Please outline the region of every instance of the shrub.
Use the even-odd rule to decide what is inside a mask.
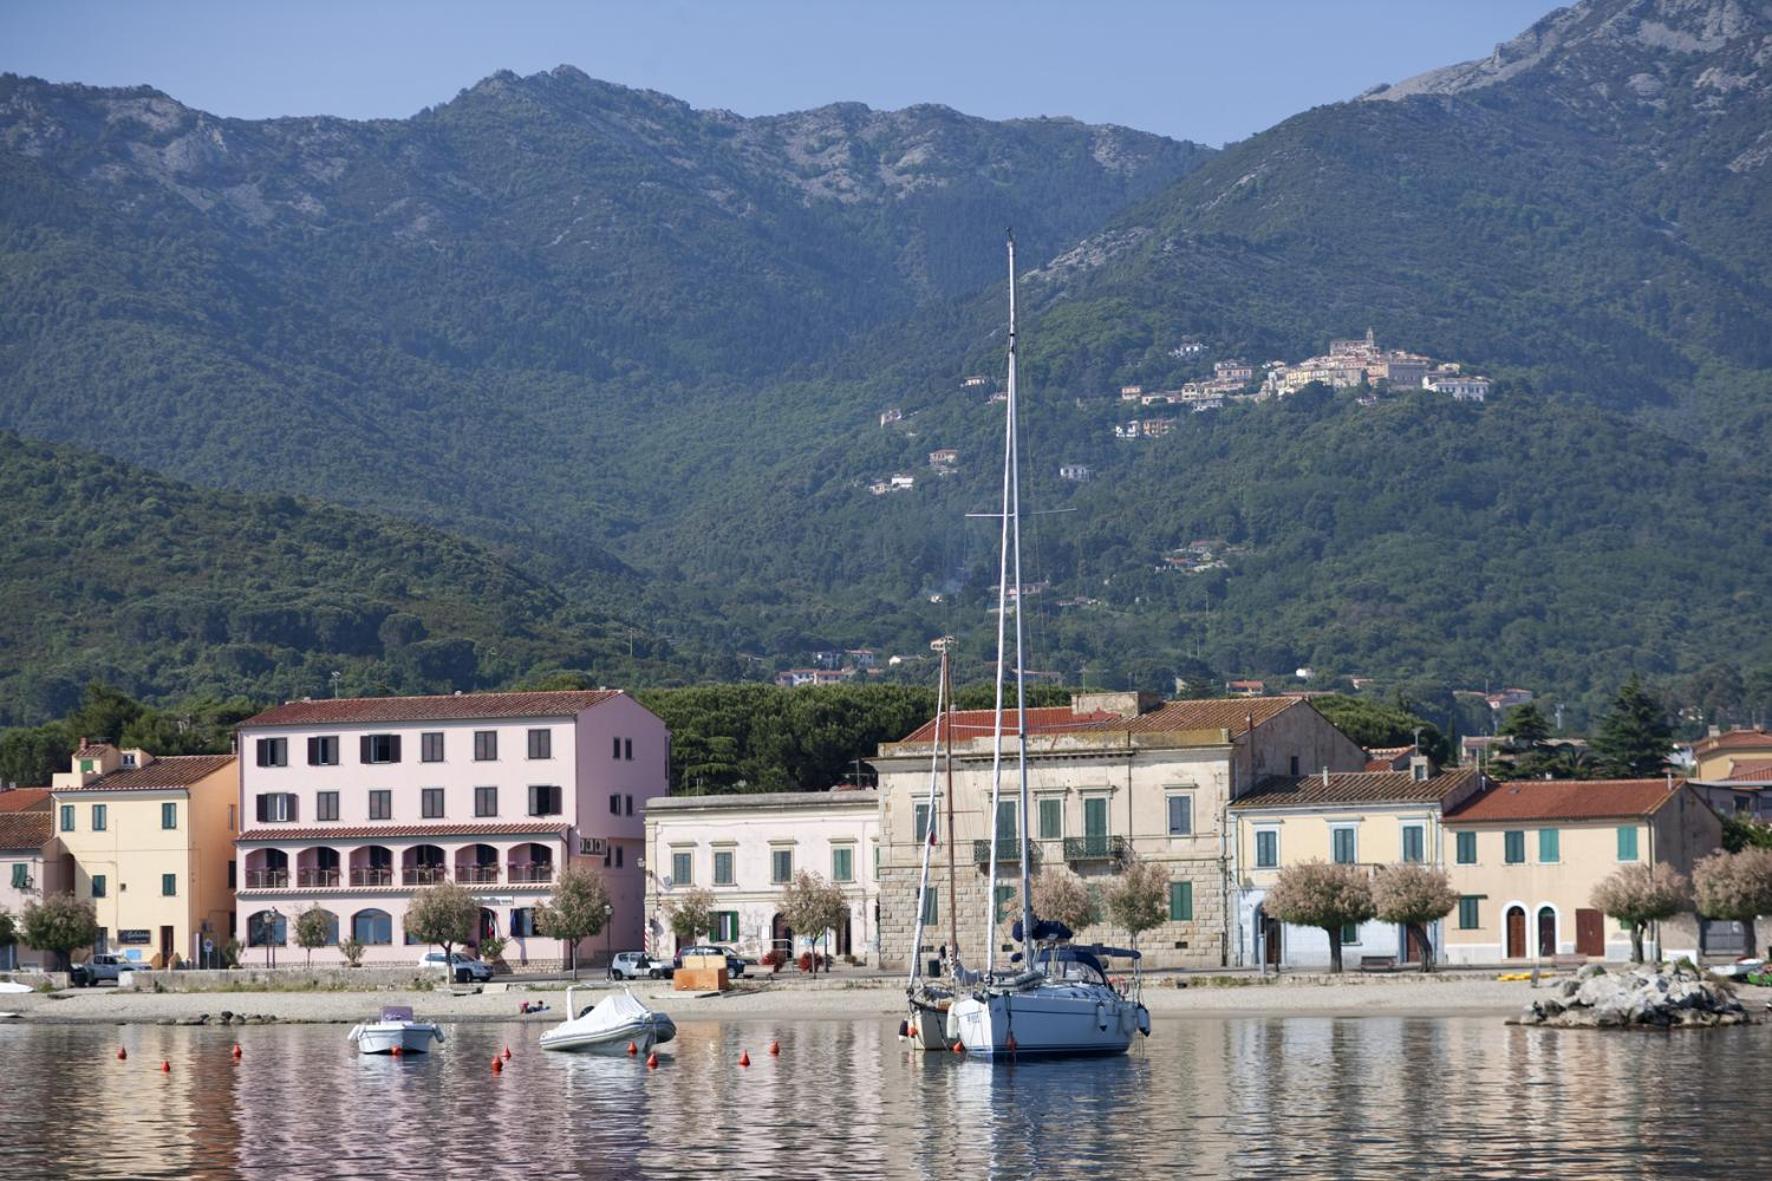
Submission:
[[[364,951],[364,943],[354,938],[349,938],[339,943],[339,950],[346,960],[349,967],[355,968],[360,966],[360,961]]]
[[[1671,918],[1691,906],[1691,892],[1686,878],[1667,864],[1658,863],[1653,865],[1638,864],[1624,866],[1595,885],[1590,900],[1593,906],[1627,926],[1631,935],[1633,963],[1643,963],[1643,932],[1649,923]]]

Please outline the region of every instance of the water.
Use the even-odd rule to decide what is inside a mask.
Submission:
[[[548,1174],[593,1177],[1073,1177],[1115,1172],[1128,1177],[1721,1177],[1760,1170],[1772,1145],[1772,1027],[1688,1032],[1672,1035],[1508,1028],[1493,1017],[1159,1019],[1152,1039],[1127,1058],[1007,1066],[908,1051],[895,1040],[896,1021],[686,1022],[654,1072],[633,1060],[542,1053],[536,1025],[453,1025],[440,1052],[400,1060],[355,1056],[340,1026],[186,1027],[37,1026],[0,1028],[0,1176],[159,1177],[289,1176],[490,1177]],[[489,1060],[508,1043],[515,1056],[494,1076]],[[245,1054],[237,1065],[228,1052],[237,1037]],[[773,1037],[782,1043],[779,1059],[763,1052]]]

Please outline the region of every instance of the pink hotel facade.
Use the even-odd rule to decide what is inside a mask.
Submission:
[[[534,934],[534,909],[548,899],[561,866],[590,863],[605,876],[614,908],[609,933],[585,941],[579,950],[580,964],[602,963],[605,952],[642,948],[644,816],[647,799],[668,794],[669,735],[663,721],[622,691],[600,690],[296,701],[245,720],[237,730],[240,774],[235,933],[249,966],[306,953],[294,945],[295,917],[310,907],[323,908],[337,924],[330,946],[314,952],[316,963],[342,963],[337,941],[354,937],[364,944],[363,965],[415,964],[426,948],[407,942],[402,919],[416,890],[447,879],[471,888],[482,902],[479,939],[495,935],[509,940],[503,957],[513,965],[557,965],[567,954],[561,942]]]

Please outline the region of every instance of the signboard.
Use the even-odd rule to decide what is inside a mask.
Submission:
[[[121,929],[117,935],[117,941],[122,944],[132,944],[145,945],[151,943],[151,935],[149,929]]]
[[[205,956],[213,954],[215,947],[213,940],[206,937],[202,942],[202,951]]]

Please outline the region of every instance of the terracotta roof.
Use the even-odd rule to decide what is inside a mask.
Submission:
[[[95,743],[88,743],[83,739],[81,744],[74,753],[73,758],[101,758],[108,752],[116,752],[117,748],[112,744],[103,742]]]
[[[233,754],[171,756],[157,759],[145,767],[120,770],[105,775],[82,787],[57,789],[63,792],[81,791],[144,790],[187,787],[201,779],[231,765],[235,758]]]
[[[1273,777],[1264,780],[1253,792],[1229,805],[1235,811],[1324,805],[1437,802],[1456,790],[1472,786],[1479,773],[1473,768],[1445,772],[1420,781],[1407,771],[1332,773],[1325,776]]]
[[[52,815],[47,811],[0,813],[0,849],[39,849],[50,840],[52,835]]]
[[[1520,780],[1500,783],[1463,804],[1445,817],[1447,823],[1492,821],[1579,820],[1636,817],[1654,814],[1685,782],[1675,778],[1671,792],[1666,778],[1623,780]]]
[[[1772,749],[1772,734],[1763,729],[1742,729],[1727,731],[1717,735],[1708,736],[1693,743],[1694,754],[1703,755],[1719,750],[1734,749],[1744,747]]]
[[[1183,700],[1166,702],[1154,710],[1132,719],[1106,710],[1077,715],[1069,706],[1030,708],[1027,713],[1029,735],[1064,733],[1160,733],[1228,729],[1235,738],[1286,710],[1302,704],[1297,698],[1268,697],[1224,700]],[[953,715],[954,738],[958,743],[992,734],[993,710],[956,711]],[[906,743],[926,743],[934,740],[937,732],[935,719],[931,719],[900,741]],[[1012,709],[1004,710],[1004,734],[1013,734],[1016,714]]]
[[[1088,729],[1100,722],[1117,719],[1119,715],[1101,711],[1076,715],[1069,706],[1029,708],[1026,712],[1028,734],[1050,734]],[[952,735],[957,743],[981,737],[989,737],[993,732],[993,710],[954,711],[951,715]],[[937,733],[937,720],[933,718],[899,741],[910,743],[925,743],[935,740]],[[1004,734],[1014,733],[1017,715],[1014,709],[1004,711]]]
[[[45,810],[49,808],[50,788],[19,788],[0,792],[0,814]]]
[[[245,830],[235,839],[239,842],[266,841],[301,841],[335,839],[409,838],[413,837],[538,835],[556,837],[563,836],[569,826],[562,823],[532,823],[506,823],[407,825],[289,827],[275,826]]]
[[[1758,761],[1736,764],[1725,780],[1731,782],[1761,782],[1772,781],[1772,761]]]
[[[244,726],[259,726],[340,723],[372,723],[412,721],[570,716],[623,694],[620,690],[456,694],[449,695],[296,701],[268,709],[240,724]]]

